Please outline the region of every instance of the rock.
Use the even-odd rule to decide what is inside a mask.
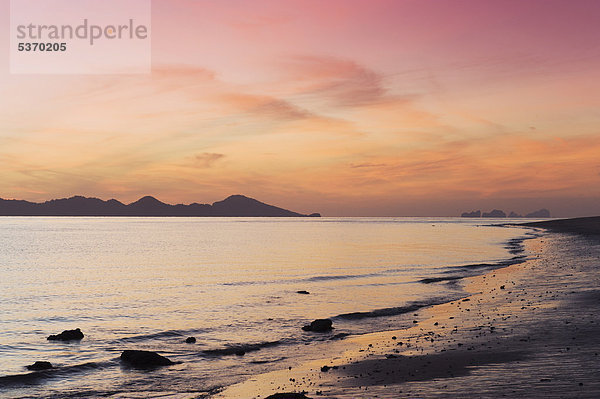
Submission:
[[[325,332],[329,331],[333,329],[332,325],[332,321],[329,319],[317,319],[313,321],[312,321],[310,325],[307,325],[301,328],[305,331],[320,332]]]
[[[25,367],[29,370],[38,371],[43,370],[52,369],[53,367],[51,363],[46,361],[37,361],[33,364]]]
[[[134,367],[139,368],[150,368],[175,364],[167,358],[162,356],[155,352],[139,350],[126,350],[122,352],[120,357],[122,361]]]
[[[59,334],[55,335],[51,335],[47,337],[47,340],[57,340],[61,341],[80,340],[84,338],[84,335],[78,327],[77,329],[73,330],[66,330]]]
[[[308,397],[304,394],[304,393],[277,393],[264,398],[267,399],[312,399]]]
[[[321,372],[328,372],[330,369],[330,367],[326,365],[325,365],[321,367]]]
[[[482,217],[491,218],[506,218],[506,214],[504,211],[496,209],[495,209],[488,213],[486,212],[485,211],[482,215]]]
[[[462,217],[474,218],[478,218],[481,217],[481,212],[480,210],[476,210],[478,211],[466,212],[462,213],[461,216]]]
[[[307,216],[311,217],[321,217],[321,214],[319,213],[311,213],[311,214]]]
[[[527,218],[550,218],[550,211],[544,208],[527,214],[524,216]]]
[[[523,216],[514,212],[515,211],[511,211],[508,217],[511,218],[522,218]]]
[[[308,295],[311,293],[305,290],[300,290],[296,292],[299,294]]]
[[[238,349],[235,353],[235,355],[240,356],[244,356],[246,354],[245,350],[241,349],[239,351]]]
[[[196,338],[194,337],[190,337],[186,338],[185,342],[188,343],[194,343],[196,342]]]

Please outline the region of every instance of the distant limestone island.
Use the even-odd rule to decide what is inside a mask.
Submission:
[[[0,216],[116,216],[173,217],[321,217],[318,213],[306,215],[263,203],[257,200],[241,195],[232,195],[225,199],[211,204],[194,203],[187,205],[182,204],[174,205],[164,203],[151,196],[147,196],[127,205],[114,199],[106,201],[96,198],[89,198],[81,196],[75,196],[70,198],[56,199],[41,203],[37,203],[21,200],[10,200],[0,199]]]
[[[505,212],[501,210],[495,209],[490,212],[483,212],[483,214],[480,210],[469,212],[465,212],[461,214],[461,217],[470,218],[529,218],[551,218],[550,211],[544,208],[539,210],[529,213],[524,216],[511,211],[508,217]]]

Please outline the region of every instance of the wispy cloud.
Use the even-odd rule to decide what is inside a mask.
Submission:
[[[315,56],[295,56],[280,61],[279,66],[288,85],[292,85],[298,94],[307,95],[329,100],[334,105],[344,107],[371,105],[388,102],[406,101],[410,98],[390,94],[383,75],[352,60],[335,57]]]
[[[196,155],[194,161],[194,166],[201,168],[207,168],[211,167],[218,161],[224,158],[225,156],[224,154],[216,153],[205,153],[200,154]]]

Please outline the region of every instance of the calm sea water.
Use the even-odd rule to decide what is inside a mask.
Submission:
[[[481,220],[418,218],[38,218],[5,217],[0,222],[0,397],[150,397],[154,396],[195,397],[258,372],[290,365],[305,355],[309,357],[314,343],[341,333],[356,334],[406,326],[420,307],[461,297],[460,277],[488,270],[522,255],[518,239],[525,234],[523,229],[483,226]],[[139,371],[122,366],[118,358],[123,349],[155,350],[181,364],[151,371]],[[335,329],[331,334],[304,333],[300,328],[315,318],[333,318]],[[81,342],[65,343],[45,340],[48,335],[79,327],[86,336]],[[29,373],[24,367],[39,360],[48,360],[58,368],[47,372]],[[196,336],[196,344],[183,343],[187,336]],[[308,290],[310,295],[297,294],[297,290]],[[426,285],[424,279],[441,280]],[[246,356],[234,355],[242,348]]]

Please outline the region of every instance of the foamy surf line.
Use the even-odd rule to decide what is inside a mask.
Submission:
[[[596,377],[600,348],[600,290],[595,289],[600,283],[596,267],[600,262],[600,244],[593,246],[583,238],[535,232],[527,244],[527,250],[536,256],[489,270],[485,274],[464,278],[465,291],[470,295],[458,300],[418,309],[417,322],[413,328],[354,336],[337,343],[318,343],[323,356],[320,360],[306,362],[288,370],[280,370],[257,376],[243,383],[229,387],[214,397],[219,398],[263,398],[278,392],[305,392],[307,397],[363,398],[430,397],[498,397],[504,395],[559,397],[571,396],[595,398],[600,396],[600,384]]]

